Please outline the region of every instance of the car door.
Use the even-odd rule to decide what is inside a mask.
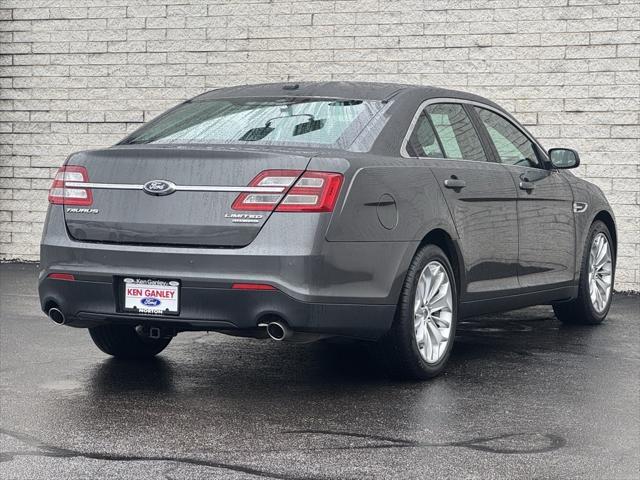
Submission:
[[[449,101],[445,103],[427,103],[414,120],[412,130],[405,147],[407,156],[421,157],[434,174],[446,199],[447,205],[456,227],[464,262],[466,282],[460,289],[462,301],[470,301],[503,295],[518,287],[517,280],[518,236],[515,186],[509,172],[497,163],[488,161],[487,154],[463,104]]]
[[[573,196],[569,183],[559,172],[552,170],[546,160],[541,148],[515,123],[499,112],[475,105],[474,109],[489,138],[496,157],[512,176],[517,187],[518,195],[517,208],[518,212],[519,234],[518,276],[521,287],[543,287],[573,281],[575,256],[575,229],[573,211]]]

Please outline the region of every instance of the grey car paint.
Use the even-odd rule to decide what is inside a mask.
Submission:
[[[107,322],[168,322],[180,329],[244,330],[249,334],[266,315],[281,315],[293,328],[366,338],[377,338],[390,327],[408,264],[423,241],[440,243],[453,258],[463,316],[567,299],[576,296],[579,267],[589,226],[597,216],[608,224],[615,241],[615,226],[612,211],[600,189],[564,171],[554,171],[546,161],[543,170],[497,164],[490,152],[488,162],[408,157],[402,145],[423,102],[454,101],[485,106],[508,118],[530,136],[509,114],[492,102],[474,95],[435,88],[388,84],[330,82],[233,87],[203,94],[212,97],[286,96],[377,99],[388,103],[348,150],[229,145],[179,146],[124,145],[72,155],[67,164],[88,166],[91,182],[141,184],[153,179],[165,179],[180,185],[202,186],[221,185],[244,187],[261,170],[279,168],[308,169],[343,173],[345,179],[334,212],[306,214],[276,212],[259,219],[259,223],[233,224],[224,217],[237,193],[228,192],[179,192],[165,197],[147,196],[142,191],[118,190],[117,195],[105,196],[110,190],[94,190],[94,205],[100,212],[91,216],[51,204],[47,217],[41,248],[40,298],[43,311],[55,305],[65,312],[71,326],[85,327]],[[182,309],[179,316],[146,318],[124,313],[119,306],[119,280],[128,275],[147,278],[172,278],[181,280]],[[234,282],[268,282],[279,292],[239,292],[229,289]],[[467,178],[467,186],[461,190],[445,188],[444,181],[453,176]],[[74,273],[78,282],[61,282],[47,277],[52,272]],[[536,185],[532,194],[517,187],[524,176]],[[589,205],[583,213],[574,213],[571,208],[576,200]],[[481,135],[486,150],[491,151],[485,135]]]
[[[234,224],[226,216],[238,192],[212,192],[195,190],[199,186],[246,186],[260,171],[268,169],[284,169],[305,170],[310,156],[260,151],[255,151],[218,148],[214,151],[204,148],[171,148],[146,146],[125,146],[99,151],[81,152],[69,159],[73,165],[84,166],[91,172],[90,180],[108,184],[110,188],[93,188],[94,203],[100,206],[98,215],[89,216],[65,209],[65,217],[69,233],[73,239],[118,243],[140,243],[240,247],[249,245],[269,218],[268,212],[258,212],[256,223]],[[168,179],[179,186],[188,186],[195,191],[181,191],[162,197],[142,194],[141,189],[123,189],[122,186],[139,185],[154,179]]]
[[[573,253],[575,249],[575,230],[573,206],[573,194],[566,179],[558,172],[518,166],[509,166],[505,168],[512,174],[516,186],[527,181],[530,185],[527,189],[518,187],[518,216],[519,220],[518,235],[520,245],[518,263],[518,276],[520,287],[539,287],[573,281],[574,275],[575,257]]]

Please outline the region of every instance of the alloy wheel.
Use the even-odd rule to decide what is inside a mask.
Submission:
[[[453,295],[449,276],[443,264],[437,261],[430,261],[421,272],[416,290],[414,304],[414,321],[415,339],[421,356],[427,363],[434,364],[438,362],[446,352],[450,337],[453,312]]]
[[[611,250],[608,239],[604,233],[598,233],[594,238],[590,250],[588,270],[589,274],[589,292],[592,305],[597,313],[602,313],[608,304],[611,293],[612,279],[612,257]]]

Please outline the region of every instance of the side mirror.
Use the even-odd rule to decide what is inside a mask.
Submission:
[[[578,152],[576,150],[564,148],[553,148],[548,151],[549,156],[553,167],[559,169],[569,169],[578,167],[580,164],[580,160]]]

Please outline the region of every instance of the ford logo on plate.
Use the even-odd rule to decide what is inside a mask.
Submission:
[[[141,298],[140,303],[144,306],[151,307],[155,307],[159,305],[160,305],[161,301],[159,299],[147,297],[142,299]]]
[[[143,190],[148,194],[152,195],[161,196],[168,195],[176,191],[176,185],[172,182],[164,180],[151,180],[143,185]]]

